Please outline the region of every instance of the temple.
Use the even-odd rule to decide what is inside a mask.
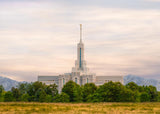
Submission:
[[[80,85],[83,85],[87,83],[94,83],[98,86],[108,82],[110,81],[117,82],[121,82],[123,85],[123,76],[96,76],[96,74],[95,73],[91,73],[87,67],[86,62],[84,58],[84,45],[82,39],[82,24],[80,24],[80,41],[77,46],[77,60],[75,61],[75,65],[72,69],[71,73],[67,73],[57,76],[38,76],[38,81],[48,84],[53,84],[55,83],[58,87],[59,92],[61,92],[61,90],[65,84],[66,83],[71,80]]]

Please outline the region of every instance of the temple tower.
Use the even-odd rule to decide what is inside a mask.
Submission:
[[[88,68],[86,66],[86,61],[84,59],[84,45],[82,39],[82,24],[80,24],[80,40],[78,44],[77,45],[77,60],[75,62],[75,67],[72,68],[72,72],[77,73],[83,74],[88,72]]]

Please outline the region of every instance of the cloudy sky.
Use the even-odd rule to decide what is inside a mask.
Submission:
[[[20,81],[36,81],[38,75],[56,75],[68,72],[71,72],[71,68],[74,66],[74,62],[76,58],[76,53],[77,44],[79,41],[79,24],[83,23],[83,41],[85,45],[85,57],[87,64],[91,71],[96,73],[98,75],[126,75],[130,74],[149,78],[160,79],[160,0],[87,0],[0,0],[0,75],[5,76]]]

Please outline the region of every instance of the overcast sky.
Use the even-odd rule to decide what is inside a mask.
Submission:
[[[87,0],[0,0],[0,76],[3,76],[20,81],[36,81],[38,75],[59,75],[67,72],[71,72],[71,68],[74,66],[77,52],[77,44],[79,41],[79,24],[83,24],[83,41],[85,45],[85,59],[90,70],[98,75],[126,75],[130,74],[149,78],[160,79],[160,0]]]

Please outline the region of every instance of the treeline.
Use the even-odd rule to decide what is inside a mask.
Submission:
[[[151,86],[139,86],[133,82],[128,83],[127,85],[123,85],[119,82],[111,82],[113,81],[104,84],[100,86],[97,86],[93,83],[88,83],[82,86],[79,85],[72,81],[67,82],[62,89],[62,91],[59,95],[57,88],[57,85],[53,84],[51,85],[47,85],[41,82],[36,81],[38,82],[30,83],[23,83],[19,84],[16,88],[12,87],[11,91],[4,91],[4,90],[3,86],[0,86],[0,102],[9,102],[16,101],[21,102],[19,101],[28,102],[155,102],[160,101],[160,92],[157,91],[156,87],[149,85]]]

